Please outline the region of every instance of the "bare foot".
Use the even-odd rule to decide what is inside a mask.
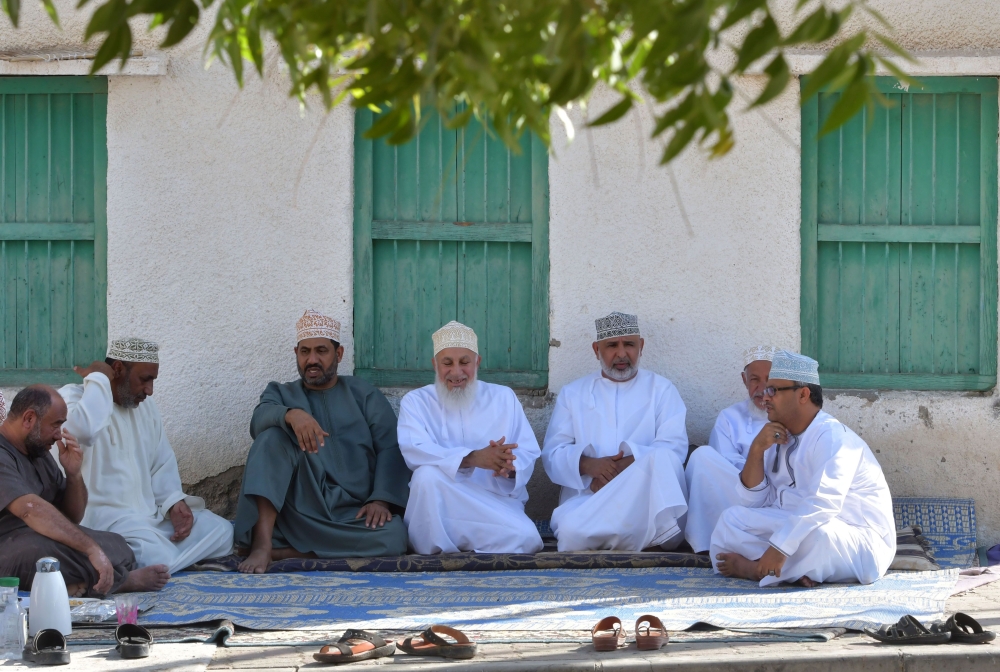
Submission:
[[[796,584],[807,588],[811,588],[820,585],[808,577],[803,575],[796,583]]]
[[[84,596],[87,590],[87,586],[86,583],[82,583],[78,584],[71,584],[67,585],[67,592],[70,597],[80,597]]]
[[[165,586],[170,577],[167,565],[160,565],[154,565],[138,569],[131,572],[117,592],[136,592],[159,591]]]
[[[721,553],[717,555],[717,567],[721,574],[728,577],[748,579],[749,580],[759,581],[757,565],[757,561],[752,561],[741,555],[736,553]]]
[[[271,548],[258,548],[251,551],[245,560],[238,565],[238,571],[245,573],[264,573],[271,561]]]

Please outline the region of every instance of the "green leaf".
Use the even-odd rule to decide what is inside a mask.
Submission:
[[[788,46],[800,44],[808,42],[815,42],[823,37],[826,33],[828,25],[832,19],[825,6],[821,6],[800,23],[793,32],[782,41],[783,45]]]
[[[761,106],[769,102],[782,93],[789,83],[791,76],[789,67],[783,56],[780,52],[765,69],[765,72],[769,78],[765,88],[755,101],[751,104],[750,108]]]
[[[850,57],[863,45],[866,38],[866,33],[860,33],[833,49],[821,63],[806,79],[801,94],[801,100],[803,104],[819,91],[839,76],[844,73]]]
[[[588,126],[595,127],[605,125],[616,121],[627,113],[633,107],[633,98],[626,96],[618,103],[612,107],[595,120],[589,123]]]
[[[921,86],[920,80],[907,74],[893,62],[881,57],[876,57],[877,61],[899,80],[901,83],[905,83],[908,87],[920,88]]]
[[[880,34],[875,34],[876,39],[887,48],[898,56],[911,63],[917,63],[916,59],[907,51],[903,47],[887,36]]]
[[[755,10],[766,7],[767,0],[737,0],[734,7],[728,13],[719,28],[719,32],[723,31],[751,15]]]
[[[57,10],[54,4],[53,0],[42,0],[42,2],[46,12],[55,25],[58,27],[60,26],[58,16]]]
[[[0,7],[9,17],[14,27],[17,28],[19,22],[20,4],[20,0],[0,0]]]
[[[780,45],[780,33],[775,21],[768,15],[761,24],[749,33],[738,50],[738,59],[733,71],[741,74],[753,63]]]
[[[660,162],[662,164],[668,163],[685,149],[691,141],[700,126],[690,122],[676,130],[673,136],[665,149]]]
[[[862,76],[855,79],[843,92],[826,119],[820,131],[820,135],[824,135],[840,127],[857,114],[871,99],[871,94],[869,88],[870,84],[866,77]]]

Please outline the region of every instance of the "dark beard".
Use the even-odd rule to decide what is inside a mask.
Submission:
[[[338,363],[335,359],[331,366],[323,372],[323,376],[318,380],[310,382],[308,384],[318,387],[320,387],[330,382],[337,375]],[[305,374],[305,369],[299,368],[298,370],[300,377],[303,381],[307,381]]]
[[[138,404],[135,394],[131,391],[127,375],[126,378],[119,383],[117,389],[119,399],[117,403],[121,407],[129,409],[137,408]]]
[[[40,424],[36,424],[29,434],[24,438],[24,445],[29,458],[33,460],[43,456],[50,450],[52,443],[46,444],[41,436],[41,429]]]

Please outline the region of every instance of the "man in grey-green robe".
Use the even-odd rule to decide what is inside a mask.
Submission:
[[[308,310],[299,323],[299,340],[295,348],[301,380],[283,384],[272,382],[266,388],[252,416],[251,433],[254,440],[248,457],[235,520],[236,548],[250,550],[239,571],[262,573],[271,561],[292,557],[332,558],[400,555],[406,552],[407,538],[402,513],[407,501],[410,476],[397,444],[396,417],[385,397],[370,383],[354,377],[337,376],[336,369],[344,350],[333,336],[339,337],[339,323],[334,331],[330,319]]]

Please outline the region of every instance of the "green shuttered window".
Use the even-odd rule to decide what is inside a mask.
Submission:
[[[57,384],[79,379],[72,371],[72,365],[88,363],[104,355],[106,344],[106,130],[107,84],[106,78],[68,77],[0,77],[0,326],[0,385],[17,386],[37,382]]]
[[[996,78],[929,78],[921,78],[921,86],[904,90],[894,78],[878,78],[879,89],[894,103],[890,109],[877,109],[872,117],[863,112],[838,131],[817,138],[823,120],[838,100],[838,93],[821,93],[802,108],[802,342],[804,352],[818,359],[824,387],[931,390],[987,390],[996,385],[997,339],[997,171],[998,87]]]
[[[383,386],[425,384],[433,381],[431,333],[452,319],[470,325],[478,334],[482,379],[515,387],[542,388],[548,386],[548,189],[546,148],[536,138],[525,135],[519,155],[475,124],[458,131],[445,129],[437,116],[431,118],[412,142],[398,147],[362,137],[374,120],[371,111],[360,110],[355,119],[355,373]]]

